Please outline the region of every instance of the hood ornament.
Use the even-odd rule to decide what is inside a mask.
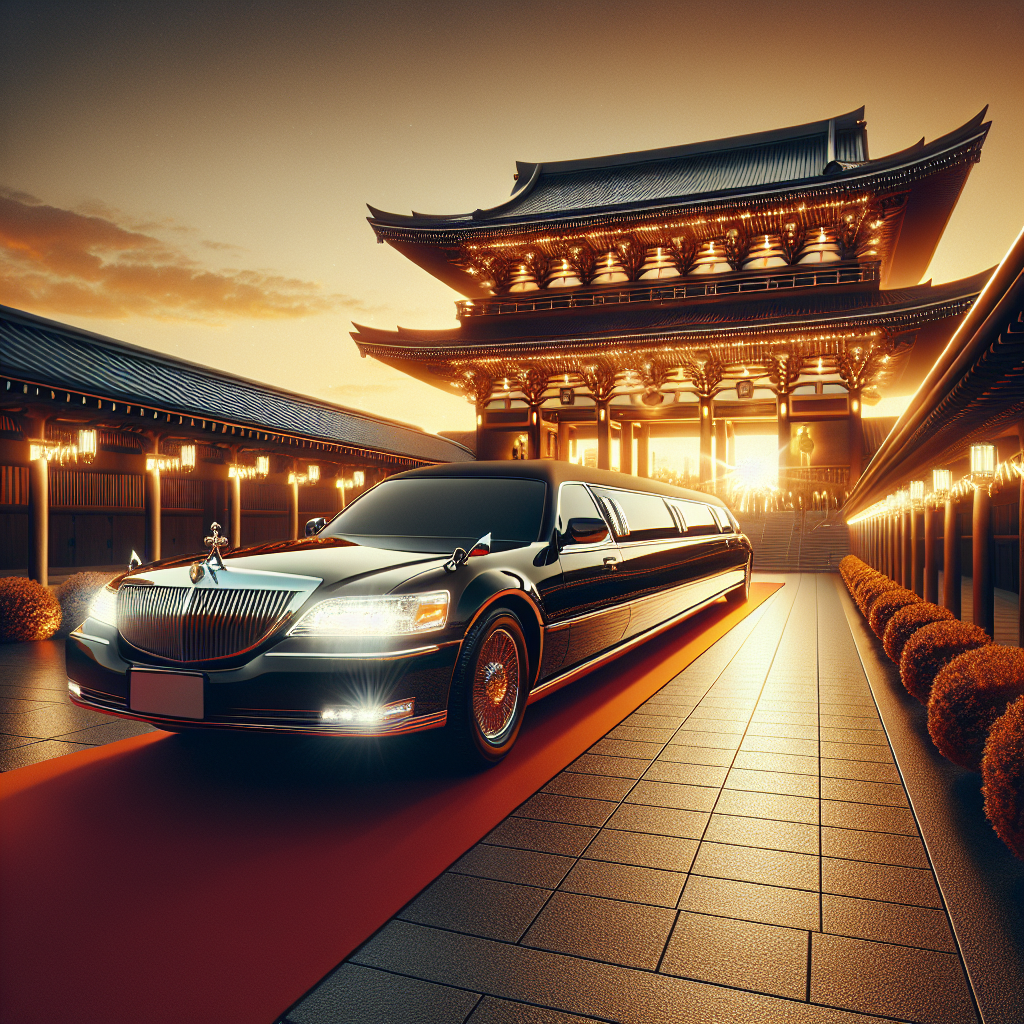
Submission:
[[[211,536],[204,537],[204,544],[211,550],[203,563],[212,567],[215,564],[218,569],[227,570],[219,549],[228,545],[230,539],[220,533],[220,523],[214,522],[210,526]]]
[[[131,572],[142,565],[142,560],[135,550],[133,548],[128,564],[128,572]]]
[[[193,584],[197,584],[202,579],[205,574],[205,571],[202,563],[198,560],[190,564],[189,571],[189,578]]]

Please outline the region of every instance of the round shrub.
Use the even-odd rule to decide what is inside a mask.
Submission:
[[[989,732],[982,761],[982,775],[985,812],[1000,837],[1019,860],[1024,860],[1024,696],[1009,705],[1001,717],[996,720]]]
[[[878,638],[882,639],[889,621],[896,612],[907,605],[920,602],[916,594],[893,583],[891,587],[876,597],[869,607],[867,612],[870,627]]]
[[[59,627],[61,620],[61,611],[59,603],[50,591],[36,582],[23,577],[0,577],[0,642],[17,642],[49,639]]]
[[[1024,650],[992,644],[957,656],[936,675],[928,703],[928,724],[929,732],[939,751],[952,762],[974,771],[979,771],[989,728],[1003,713],[1009,703],[1024,695]]]
[[[118,574],[101,572],[83,572],[72,575],[58,587],[56,596],[62,611],[61,625],[56,635],[65,636],[80,625],[88,615],[89,606],[96,593],[109,581]]]
[[[898,665],[906,642],[918,629],[933,622],[949,620],[955,618],[949,610],[929,602],[919,601],[903,606],[890,618],[883,635],[882,640],[884,649],[889,658]]]
[[[876,600],[884,594],[902,589],[889,578],[879,574],[877,577],[863,581],[854,593],[854,598],[864,616],[869,616],[872,607]]]
[[[952,619],[932,623],[919,628],[905,643],[900,661],[900,676],[905,689],[923,704],[927,704],[934,679],[941,669],[955,658],[966,652],[992,643],[991,638],[979,627]]]

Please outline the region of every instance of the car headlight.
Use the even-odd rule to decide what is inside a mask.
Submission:
[[[117,597],[117,591],[106,585],[94,596],[89,609],[89,617],[116,627],[117,623],[116,607]]]
[[[345,597],[324,600],[309,610],[289,632],[290,636],[386,636],[419,633],[442,628],[446,621],[449,598],[447,590],[423,594],[374,597]]]

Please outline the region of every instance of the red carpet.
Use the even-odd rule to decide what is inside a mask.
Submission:
[[[0,775],[2,883],[0,894],[0,1013],[5,1024],[105,1024],[153,1022],[269,1024],[497,823],[778,589],[767,583],[753,585],[750,602],[734,610],[720,602],[633,653],[531,707],[515,751],[498,768],[470,777],[457,777],[431,761],[429,736],[340,746],[320,740],[193,744],[156,732]]]

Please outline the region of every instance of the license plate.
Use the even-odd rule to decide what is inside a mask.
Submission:
[[[204,676],[200,673],[176,673],[133,668],[130,674],[130,710],[147,714],[200,720],[204,718]]]

